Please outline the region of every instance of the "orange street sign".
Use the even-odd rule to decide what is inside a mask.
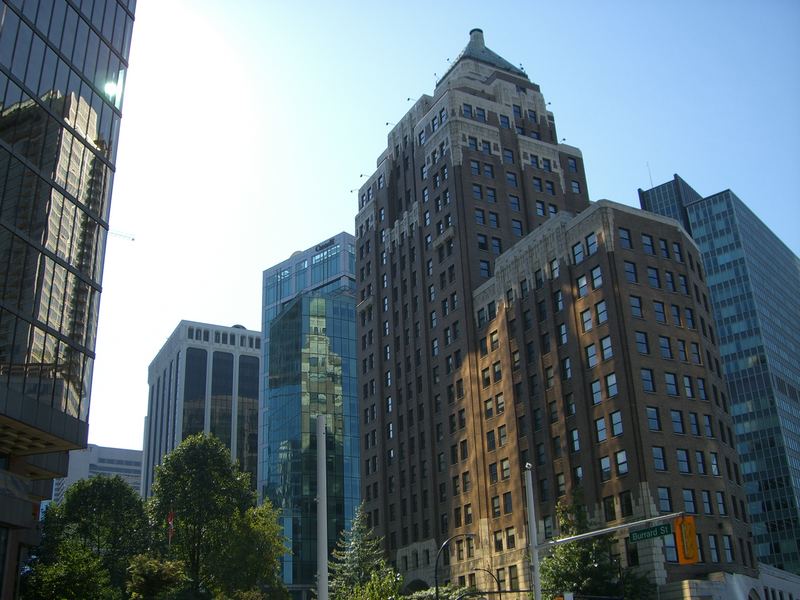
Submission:
[[[699,553],[697,541],[696,527],[694,517],[690,515],[675,518],[673,525],[673,529],[675,533],[677,551],[679,564],[693,564],[699,562]]]

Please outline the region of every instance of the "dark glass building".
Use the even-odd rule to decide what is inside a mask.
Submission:
[[[12,596],[17,562],[25,556],[27,545],[35,542],[32,529],[39,501],[49,497],[52,478],[66,475],[67,451],[86,446],[91,381],[108,216],[126,70],[136,0],[65,1],[3,0],[0,4],[0,425],[0,598]]]
[[[354,280],[354,240],[350,234],[340,234],[303,252],[297,252],[288,260],[264,272],[264,380],[261,420],[260,496],[270,500],[281,512],[281,521],[289,550],[282,560],[283,579],[295,600],[308,600],[316,586],[317,564],[317,418],[322,415],[326,421],[327,461],[328,548],[332,550],[341,531],[349,527],[359,500],[359,438]]]
[[[203,432],[213,434],[227,446],[242,471],[249,473],[252,489],[256,489],[258,430],[258,387],[261,347],[260,332],[250,331],[239,325],[228,327],[182,320],[149,366],[149,389],[148,412],[145,421],[141,494],[146,498],[151,496],[156,467],[166,455],[190,435]]]
[[[673,180],[646,191],[638,190],[642,208],[677,219],[690,234],[702,252],[719,339],[719,347],[730,392],[731,409],[736,427],[736,436],[745,482],[757,556],[763,562],[800,574],[800,409],[800,324],[800,261],[762,221],[734,194],[728,190],[703,198],[676,174]]]

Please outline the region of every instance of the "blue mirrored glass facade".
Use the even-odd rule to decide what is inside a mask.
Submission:
[[[316,585],[317,496],[316,471],[317,450],[316,421],[319,415],[324,415],[327,432],[328,548],[332,549],[341,531],[349,526],[360,497],[357,375],[353,237],[342,233],[264,272],[264,360],[259,473],[259,494],[280,508],[282,525],[290,552],[282,558],[283,578],[295,599],[307,599]]]
[[[731,410],[736,426],[737,445],[748,496],[748,507],[758,559],[763,562],[800,574],[800,360],[800,261],[750,209],[729,190],[703,198],[676,175],[674,180],[647,191],[639,191],[641,208],[679,219],[702,251],[719,339],[719,346],[731,400]]]

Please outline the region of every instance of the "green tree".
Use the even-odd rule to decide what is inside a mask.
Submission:
[[[45,514],[41,543],[34,553],[35,559],[29,565],[31,581],[42,582],[42,576],[53,582],[53,577],[67,577],[71,569],[75,569],[79,563],[75,558],[79,546],[81,554],[91,555],[99,561],[99,570],[108,578],[110,586],[122,595],[127,577],[127,568],[131,557],[147,548],[149,537],[149,526],[141,497],[120,477],[95,476],[89,479],[78,481],[67,489],[63,502],[59,505],[51,504]]]
[[[607,596],[617,596],[619,591],[616,579],[618,571],[611,558],[611,537],[606,535],[560,545],[555,547],[550,554],[541,561],[540,570],[542,585],[542,591],[552,597],[561,592],[570,591],[579,594]],[[580,494],[576,494],[571,504],[563,500],[557,506],[557,517],[561,533],[566,537],[588,531],[588,516]]]
[[[174,535],[169,546],[169,552],[184,562],[189,580],[188,594],[193,597],[205,597],[212,593],[229,595],[252,589],[256,584],[273,586],[270,592],[276,598],[285,591],[277,575],[277,557],[283,553],[283,543],[277,524],[269,524],[276,517],[270,506],[253,510],[255,498],[249,484],[249,476],[232,464],[229,450],[215,437],[198,434],[189,437],[164,459],[163,464],[157,468],[151,505],[153,519],[160,542],[166,546],[168,515],[173,514]]]
[[[278,511],[266,500],[261,506],[248,508],[245,512],[236,514],[229,527],[229,543],[219,545],[212,559],[216,565],[236,565],[235,569],[223,568],[216,571],[215,580],[217,589],[229,594],[264,587],[270,591],[270,598],[276,600],[288,596],[279,575],[280,571],[280,558],[285,552],[282,529],[278,522]]]
[[[388,600],[395,599],[399,600],[402,578],[397,574],[390,570],[386,570],[382,572],[373,572],[368,580],[365,584],[358,586],[350,593],[349,597],[352,600]]]
[[[131,600],[166,600],[186,585],[185,565],[180,561],[163,560],[151,555],[141,554],[133,557],[128,570],[129,574],[129,580],[127,586],[127,590]]]
[[[623,573],[612,557],[612,549],[613,537],[608,534],[557,546],[540,563],[540,573],[543,593],[552,598],[561,592],[568,591],[583,595],[610,596],[623,596],[628,600],[635,598],[648,599],[653,595],[653,587],[646,578],[629,570]],[[589,531],[588,516],[580,492],[575,492],[571,503],[561,500],[557,506],[557,516],[561,533],[566,537]]]
[[[78,540],[64,540],[59,546],[58,559],[48,562],[35,562],[32,567],[23,577],[21,599],[26,600],[80,600],[90,598],[98,600],[118,600],[122,598],[122,592],[112,586],[108,570],[103,565],[100,557]]]
[[[455,600],[469,590],[465,587],[457,587],[449,584],[444,586],[440,585],[439,590],[439,596],[440,600]],[[409,600],[435,600],[435,588],[429,588],[427,589],[418,591],[403,597]]]
[[[329,595],[332,600],[348,600],[355,588],[369,584],[374,573],[381,580],[396,575],[385,561],[381,538],[375,536],[373,531],[368,525],[366,516],[361,505],[357,508],[350,529],[342,532],[332,553],[329,569]]]
[[[130,559],[147,548],[150,530],[143,503],[138,493],[120,477],[97,476],[77,481],[67,489],[64,499],[59,509],[62,528],[60,534],[78,540],[88,549],[97,555],[109,573],[112,585],[120,590],[124,588]]]

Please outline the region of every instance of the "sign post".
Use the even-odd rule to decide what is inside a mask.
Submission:
[[[672,526],[668,523],[657,525],[647,528],[630,532],[629,537],[629,542],[635,542],[652,539],[657,537],[661,537],[672,533]]]

